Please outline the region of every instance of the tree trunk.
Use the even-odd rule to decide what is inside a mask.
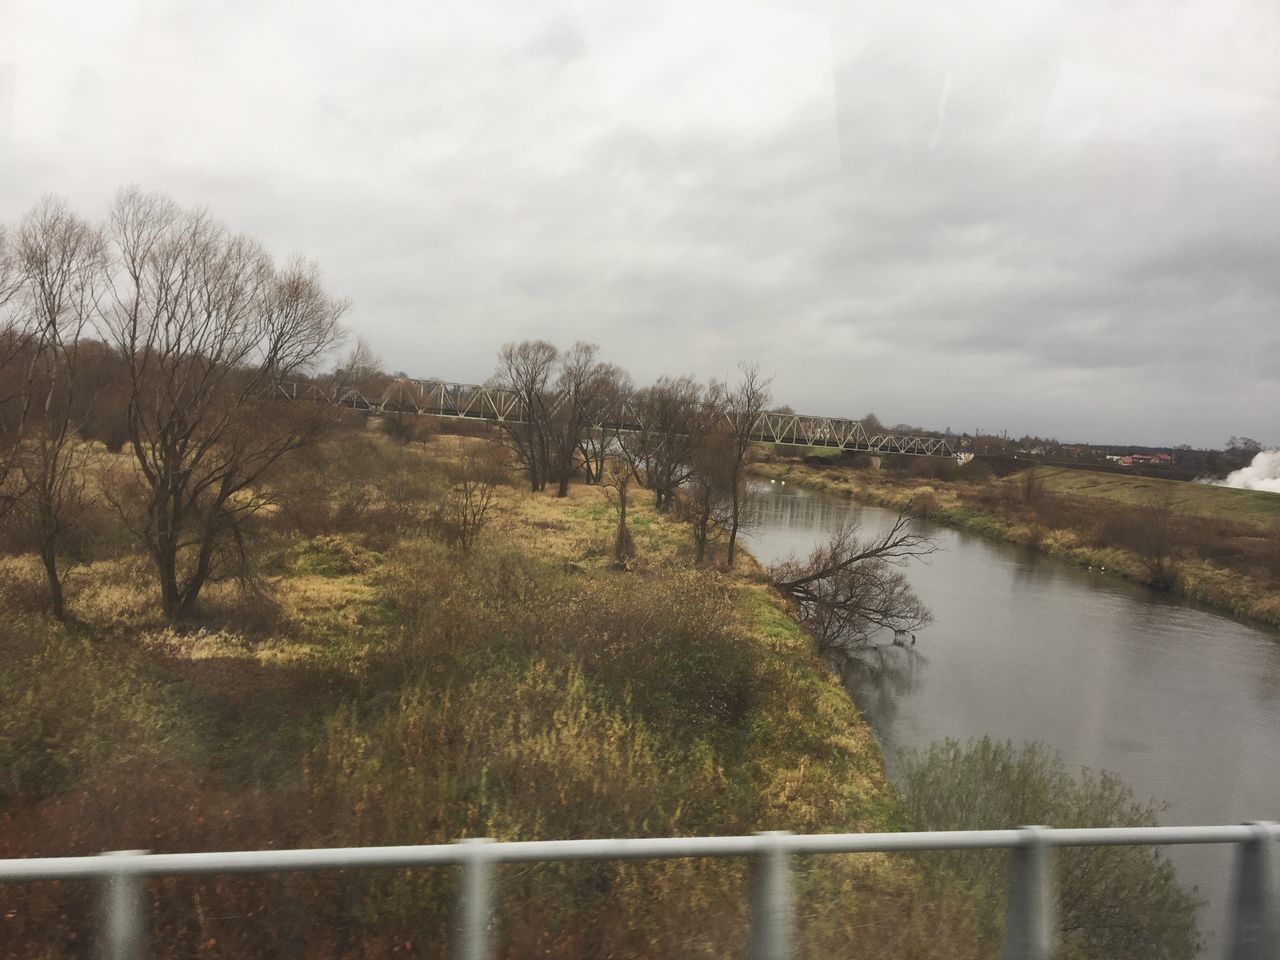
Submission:
[[[53,544],[47,541],[41,545],[41,556],[45,570],[49,588],[51,608],[54,617],[60,621],[65,621],[65,611],[64,594],[56,559],[56,550]]]
[[[164,545],[157,552],[156,559],[162,595],[162,610],[166,619],[171,622],[175,621],[177,617],[179,604],[179,591],[177,583],[177,572],[176,553],[170,550],[168,545]]]

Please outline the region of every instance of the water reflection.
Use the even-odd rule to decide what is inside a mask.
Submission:
[[[879,722],[892,722],[898,712],[900,698],[917,691],[923,679],[923,671],[929,660],[916,647],[887,644],[872,644],[832,655],[831,662],[858,706],[865,714],[877,717]]]

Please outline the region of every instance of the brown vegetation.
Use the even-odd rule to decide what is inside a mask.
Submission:
[[[571,485],[566,498],[534,497],[496,484],[489,516],[463,555],[433,523],[469,457],[486,457],[486,441],[441,439],[405,448],[363,431],[338,433],[300,455],[279,482],[310,501],[262,513],[248,548],[255,552],[261,591],[252,597],[225,583],[207,588],[199,626],[166,627],[151,599],[127,600],[143,557],[134,553],[123,567],[91,564],[67,598],[75,629],[47,625],[7,605],[0,670],[0,856],[88,854],[116,847],[166,850],[436,842],[483,834],[501,839],[798,830],[892,829],[901,822],[872,737],[806,639],[760,584],[694,566],[692,546],[678,524],[633,501],[627,509],[636,555],[627,573],[611,573],[617,519],[596,489]],[[147,891],[154,956],[364,957],[445,954],[455,889],[449,871],[157,881]],[[500,914],[502,955],[727,956],[745,948],[747,880],[743,863],[670,863],[504,870]],[[976,922],[963,894],[905,860],[841,858],[801,873],[807,949],[824,952],[858,946],[918,956],[977,956]],[[96,914],[92,887],[41,883],[0,889],[0,955],[79,956],[93,950]]]

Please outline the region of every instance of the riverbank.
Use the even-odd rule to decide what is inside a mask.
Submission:
[[[253,530],[254,581],[210,586],[198,621],[174,629],[162,621],[146,561],[129,548],[76,571],[69,594],[72,624],[52,624],[39,613],[39,572],[32,557],[5,557],[0,575],[0,857],[83,854],[127,847],[157,851],[444,842],[471,835],[506,840],[569,837],[897,830],[908,825],[876,740],[830,670],[750,562],[731,574],[694,566],[687,531],[636,493],[629,513],[638,555],[626,572],[610,568],[616,516],[598,488],[575,485],[564,500],[500,485],[470,550],[444,534],[454,468],[479,441],[443,437],[405,448],[375,436],[336,440],[294,468],[279,503]],[[412,873],[277,877],[156,884],[151,892],[155,955],[331,957],[445,956],[454,885],[444,870]],[[731,956],[745,950],[748,870],[739,862],[674,862],[538,867],[503,872],[500,941],[503,956]],[[908,857],[824,858],[800,869],[806,952],[953,957],[984,955],[971,898]],[[57,885],[0,889],[0,955],[56,956],[94,938],[92,891]]]
[[[756,475],[912,514],[997,540],[1018,544],[1071,563],[1185,597],[1273,628],[1280,627],[1280,496],[1274,506],[1253,492],[1138,478],[1101,477],[1060,468],[1025,471],[1005,478],[947,479],[854,468],[835,462],[819,464],[779,458],[755,464]]]

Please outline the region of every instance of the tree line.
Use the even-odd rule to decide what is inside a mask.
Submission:
[[[739,380],[732,384],[716,380],[701,383],[691,376],[661,376],[652,386],[636,389],[626,371],[600,359],[598,345],[579,342],[564,352],[542,339],[504,345],[492,384],[518,395],[524,413],[523,422],[501,424],[504,438],[534,493],[554,484],[556,496],[566,496],[571,479],[580,474],[589,484],[610,477],[622,510],[631,482],[652,493],[658,512],[676,512],[691,525],[698,563],[705,561],[709,545],[722,534],[726,538],[726,566],[734,565],[739,534],[748,522],[751,491],[748,481],[754,425],[770,404],[770,381],[752,364],[741,363]],[[635,416],[626,429],[600,427],[603,423],[622,424],[628,410]]]
[[[292,455],[325,434],[340,414],[331,404],[281,402],[284,384],[301,382],[334,400],[348,389],[389,381],[373,353],[361,342],[328,373],[324,368],[346,337],[341,321],[349,305],[326,291],[317,267],[299,258],[278,265],[256,241],[228,230],[202,210],[183,208],[164,195],[128,188],[118,194],[103,223],[89,222],[56,197],[44,199],[11,229],[0,228],[0,515],[7,545],[39,554],[54,617],[66,617],[65,584],[68,570],[87,556],[87,517],[106,507],[150,561],[164,616],[173,622],[193,616],[204,586],[223,579],[251,580],[251,520],[280,503],[278,478]],[[598,345],[580,342],[562,350],[541,339],[503,345],[491,383],[519,396],[523,422],[500,424],[498,435],[532,492],[565,496],[576,477],[601,487],[618,513],[613,563],[624,568],[635,550],[628,527],[628,499],[635,487],[651,492],[657,511],[677,516],[687,525],[696,564],[707,563],[722,544],[724,566],[733,567],[751,515],[754,426],[771,405],[770,379],[745,362],[733,382],[666,375],[639,389],[624,369],[601,358]],[[896,536],[873,546],[846,529],[822,556],[775,570],[778,588],[793,599],[822,642],[834,641],[832,630],[862,643],[875,627],[910,628],[926,621],[894,565],[917,553],[917,539]],[[499,476],[492,458],[471,456],[455,472],[449,527],[464,550],[483,526]],[[633,413],[630,429],[600,427],[624,422],[623,410]]]

